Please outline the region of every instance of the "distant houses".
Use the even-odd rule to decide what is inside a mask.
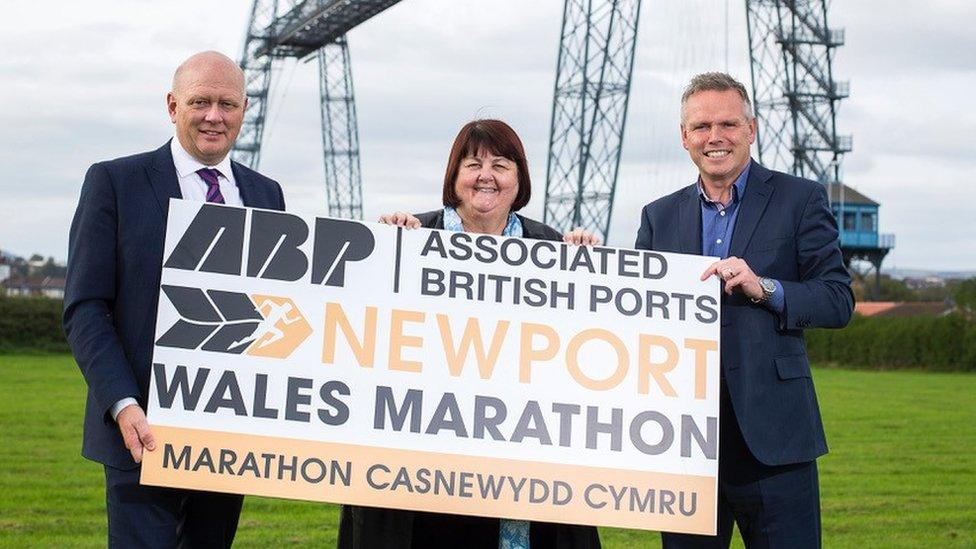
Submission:
[[[37,276],[30,277],[9,277],[0,282],[4,295],[22,297],[34,297],[41,296],[59,299],[63,299],[65,288],[65,279],[61,277]]]
[[[52,258],[46,258],[35,253],[28,260],[0,249],[0,295],[23,297],[33,297],[40,296],[60,299],[64,298],[65,282],[65,266],[58,263]]]

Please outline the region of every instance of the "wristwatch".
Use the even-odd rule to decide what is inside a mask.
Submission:
[[[753,298],[750,298],[753,303],[761,304],[765,304],[769,302],[773,293],[775,292],[777,287],[774,281],[771,279],[763,277],[758,277],[758,283],[761,288],[763,293],[762,297],[757,299]]]

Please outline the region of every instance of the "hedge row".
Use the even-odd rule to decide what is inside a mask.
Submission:
[[[61,318],[62,300],[40,297],[25,298],[0,296],[0,351],[6,352],[19,351],[69,352],[61,326]]]
[[[868,318],[857,315],[845,329],[839,330],[820,329],[806,331],[808,352],[811,360],[818,362],[832,362],[855,368],[886,369],[910,368],[943,371],[976,371],[976,322],[966,320],[962,315],[955,314],[941,317]]]
[[[915,368],[919,369],[976,371],[976,322],[968,321],[960,315],[950,315],[943,317],[870,318],[855,316],[847,328],[840,330],[808,330],[806,334],[808,350],[811,360],[818,362],[834,362],[848,367],[882,369]],[[17,298],[0,296],[0,352],[21,351],[69,352],[61,327],[61,300],[46,298]]]

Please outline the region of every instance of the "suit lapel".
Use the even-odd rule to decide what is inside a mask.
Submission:
[[[148,170],[149,180],[164,220],[167,216],[170,198],[182,198],[177,175],[170,147],[170,141],[165,144],[154,152],[152,164]]]
[[[675,226],[679,228],[678,243],[680,253],[700,255],[702,251],[702,239],[701,234],[702,228],[700,200],[698,196],[697,183],[687,188],[679,203],[678,222]],[[693,228],[688,231],[684,228]]]
[[[753,161],[751,165],[745,195],[740,206],[733,234],[729,252],[730,256],[742,257],[745,250],[768,203],[773,190],[772,186],[768,181],[772,176],[771,172]]]
[[[267,207],[267,205],[256,203],[256,201],[261,202],[255,192],[253,180],[245,170],[236,162],[232,161],[231,166],[236,184],[240,194],[243,205],[247,207]]]

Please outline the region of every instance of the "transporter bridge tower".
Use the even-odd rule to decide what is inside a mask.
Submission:
[[[757,141],[760,161],[768,167],[818,181],[827,186],[832,211],[838,222],[842,250],[845,262],[849,268],[852,260],[867,261],[875,272],[875,295],[879,291],[881,262],[894,245],[894,235],[878,233],[878,203],[842,183],[842,156],[852,150],[852,136],[837,135],[836,114],[840,101],[849,96],[849,83],[834,80],[832,62],[836,49],[844,44],[844,30],[829,27],[827,0],[746,0],[752,91],[759,127]]]
[[[821,182],[827,187],[833,213],[837,217],[845,262],[865,261],[874,267],[877,291],[881,261],[894,246],[894,235],[878,234],[878,203],[842,183],[842,156],[852,150],[852,137],[837,134],[836,114],[840,101],[849,95],[849,84],[834,80],[831,63],[837,48],[844,44],[844,31],[827,26],[827,0],[745,0],[753,99],[759,120],[758,155],[764,165]],[[631,86],[641,0],[564,0],[550,127],[544,221],[562,231],[580,226],[608,239]],[[319,66],[323,151],[330,216],[362,219],[362,196],[356,112],[346,32],[400,1],[388,0],[253,0],[242,59],[249,105],[233,157],[252,168],[258,165],[275,60],[287,58],[310,59],[314,54]]]
[[[308,59],[315,55],[319,67],[323,152],[329,215],[338,217],[362,219],[362,199],[358,131],[348,43],[345,36],[348,31],[393,5],[400,0],[296,0],[280,2],[276,0],[254,0],[252,6],[240,64],[245,74],[246,95],[249,103],[239,137],[233,151],[234,159],[254,169],[258,168],[275,61],[287,58]]]
[[[564,232],[577,227],[585,228],[607,240],[616,186],[630,92],[641,0],[565,0],[561,30],[551,121],[547,168],[544,222]]]

